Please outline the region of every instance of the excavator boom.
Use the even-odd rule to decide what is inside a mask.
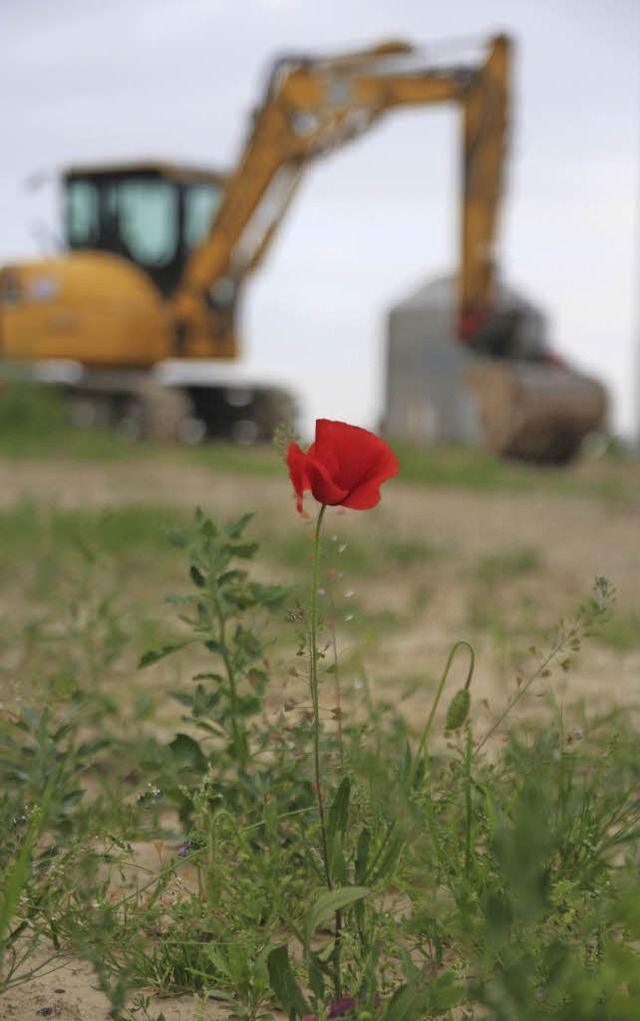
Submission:
[[[493,300],[495,288],[493,250],[505,152],[508,118],[510,40],[504,34],[491,40],[482,63],[439,66],[408,43],[394,42],[335,58],[294,56],[280,58],[271,70],[263,103],[254,115],[252,128],[237,166],[227,184],[221,205],[206,240],[187,262],[175,305],[187,309],[189,297],[215,287],[226,277],[236,285],[261,262],[291,200],[306,164],[339,148],[370,130],[385,114],[400,108],[452,102],[463,110],[463,139],[460,304],[467,322],[482,316]]]

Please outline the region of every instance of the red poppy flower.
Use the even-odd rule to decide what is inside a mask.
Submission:
[[[306,454],[293,442],[288,449],[287,461],[297,500],[297,509],[301,514],[304,491],[310,490],[319,503],[361,510],[373,508],[380,500],[380,485],[398,473],[399,467],[395,454],[383,440],[365,429],[336,421],[320,419],[316,423],[316,439]]]

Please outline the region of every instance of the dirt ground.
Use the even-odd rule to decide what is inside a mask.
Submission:
[[[500,493],[407,487],[398,480],[385,487],[382,506],[373,513],[378,534],[391,532],[406,541],[432,542],[447,552],[441,567],[437,561],[423,568],[406,563],[387,578],[377,578],[362,595],[368,612],[394,611],[400,622],[363,656],[375,693],[392,698],[391,680],[399,671],[404,678],[437,672],[453,640],[464,637],[470,614],[470,586],[475,595],[475,644],[479,665],[474,689],[491,705],[502,703],[521,665],[492,617],[483,628],[481,611],[491,604],[499,622],[500,615],[522,622],[522,628],[552,626],[561,617],[569,617],[588,595],[595,575],[605,575],[617,589],[616,613],[629,620],[640,621],[640,485],[636,485],[637,500],[614,501],[610,499],[530,493]],[[287,479],[219,475],[203,467],[152,459],[133,463],[22,462],[0,461],[0,508],[8,508],[24,497],[61,508],[115,506],[135,502],[203,508],[221,516],[257,507],[267,523],[282,528],[283,515],[291,514],[290,528],[299,527]],[[60,1021],[99,1021],[107,1017],[107,1000],[93,988],[93,978],[85,967],[71,960],[60,969],[5,994],[0,1003],[0,1021],[32,1021],[49,1016]],[[601,708],[615,703],[636,706],[640,701],[640,640],[615,644],[595,643],[583,653],[566,681],[557,680],[556,696],[573,701],[583,698],[590,707]],[[153,1000],[149,1011],[152,1019],[162,1011],[167,1021],[211,1021],[227,1016],[216,1005],[183,998],[179,1000]],[[538,551],[539,560],[511,580],[495,575],[478,582],[480,565],[489,558],[525,550]],[[425,714],[431,697],[418,689],[406,696],[407,711],[419,718]],[[335,516],[332,527],[348,536],[351,529],[365,527],[354,513]]]
[[[54,972],[46,973],[46,964],[40,977],[5,993],[0,1000],[0,1021],[37,1021],[48,1018],[54,1021],[106,1021],[109,1017],[109,1003],[106,996],[95,988],[95,978],[88,966],[78,961],[71,960],[61,966],[56,965]],[[154,1021],[161,1012],[167,1021],[225,1021],[229,1013],[215,1003],[188,996],[174,998],[149,997],[148,1017]],[[46,962],[45,955],[33,958],[34,963]],[[148,1021],[142,1014],[141,1021]]]

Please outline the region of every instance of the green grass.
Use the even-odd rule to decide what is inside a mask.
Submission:
[[[276,475],[282,471],[282,460],[271,445],[244,447],[221,441],[193,447],[178,447],[172,444],[152,442],[133,444],[107,429],[94,427],[76,428],[70,424],[66,403],[61,396],[52,391],[21,382],[15,382],[0,393],[0,456],[13,459],[26,459],[62,457],[77,461],[129,461],[172,458],[231,474],[265,476]]]
[[[536,572],[543,566],[543,557],[540,549],[529,547],[522,547],[484,557],[479,561],[475,570],[478,580],[490,586],[494,585],[499,582],[517,578]]]
[[[12,595],[0,603],[0,701],[10,705],[36,699],[48,700],[57,689],[93,686],[105,696],[121,698],[123,705],[130,705],[134,697],[124,680],[148,643],[172,631],[163,617],[162,599],[156,593],[178,587],[182,573],[179,552],[168,542],[166,532],[183,524],[188,519],[176,510],[135,506],[96,511],[49,509],[27,501],[0,513],[0,579],[3,591]]]
[[[0,392],[0,455],[9,458],[31,458],[63,456],[78,460],[88,459],[115,460],[127,458],[133,453],[132,447],[115,435],[96,429],[74,429],[69,425],[67,409],[64,402],[55,392],[37,388],[30,384],[15,381]]]
[[[607,624],[598,637],[601,642],[621,652],[631,651],[640,648],[640,613],[636,612],[629,613],[617,613]]]
[[[157,617],[157,585],[166,590],[176,585],[180,576],[180,558],[166,537],[172,529],[183,526],[188,517],[172,507],[151,509],[140,504],[101,510],[65,510],[44,507],[25,499],[13,509],[0,512],[0,578],[5,592],[12,591],[11,607],[4,602],[0,614],[10,626],[0,630],[0,649],[9,648],[19,635],[23,672],[30,656],[32,672],[42,668],[53,642],[64,647],[64,626],[71,631],[79,647],[81,633],[85,643],[93,644],[92,630],[97,630],[104,640],[110,628],[113,642],[122,629],[115,620],[120,613],[126,619],[125,632],[137,647],[155,631],[148,619],[152,613]],[[0,662],[0,679],[4,673]]]
[[[453,555],[440,544],[412,537],[401,537],[389,530],[386,522],[376,519],[371,531],[361,537],[353,531],[348,536],[338,534],[334,527],[323,543],[325,566],[345,577],[364,577],[382,573],[386,570],[404,570],[425,568]],[[312,528],[297,527],[270,539],[265,549],[266,556],[299,572],[306,570],[313,551]]]
[[[75,429],[69,425],[64,401],[53,392],[15,383],[0,394],[0,455],[9,458],[63,457],[75,460],[131,461],[170,457],[230,474],[275,477],[282,473],[282,460],[272,446],[240,447],[222,441],[184,449],[157,443],[133,445],[113,434],[99,429]],[[610,452],[595,460],[586,456],[571,466],[559,468],[535,466],[497,457],[483,450],[458,446],[422,447],[400,441],[392,443],[400,464],[400,477],[403,483],[420,486],[456,488],[481,492],[553,493],[557,495],[595,497],[611,505],[624,504],[640,499],[640,465],[638,459],[612,443]]]
[[[467,489],[485,492],[547,493],[565,496],[590,496],[614,503],[626,503],[640,498],[640,463],[637,456],[622,455],[615,451],[596,460],[584,457],[568,467],[537,466],[499,457],[480,449],[453,446],[423,447],[398,442],[393,444],[400,464],[402,482],[428,486]]]
[[[47,551],[62,561],[73,551],[89,555],[93,552],[109,556],[130,558],[145,555],[156,561],[162,547],[163,538],[170,529],[180,527],[188,520],[188,515],[174,508],[151,507],[141,504],[95,510],[46,508],[32,500],[23,500],[13,509],[0,511],[0,557],[5,565],[13,560],[22,561],[29,556],[35,560]]]

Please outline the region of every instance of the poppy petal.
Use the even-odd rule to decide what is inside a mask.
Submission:
[[[311,489],[307,466],[307,457],[297,444],[290,443],[287,454],[287,463],[291,480],[293,485],[296,496],[296,506],[299,513],[303,513],[303,496],[305,491]]]
[[[348,490],[338,485],[325,465],[315,458],[307,456],[306,468],[310,482],[310,488],[315,499],[322,504],[335,505],[341,504],[348,495]]]
[[[390,447],[383,443],[382,447],[378,449],[377,458],[368,471],[351,491],[343,503],[344,506],[353,509],[370,509],[380,501],[380,486],[386,481],[397,474],[399,470],[397,459]]]
[[[374,506],[379,500],[379,484],[396,474],[399,468],[397,460],[390,447],[376,435],[363,428],[321,418],[316,425],[316,442],[314,446],[314,457],[327,466],[336,483],[351,494],[371,479],[378,478],[378,484],[373,486],[371,495],[373,500],[368,506]]]

